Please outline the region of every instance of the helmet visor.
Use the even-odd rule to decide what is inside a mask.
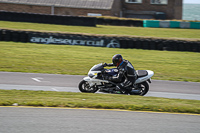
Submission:
[[[117,66],[119,60],[117,59],[113,59],[112,62],[113,60],[113,65],[116,66]]]

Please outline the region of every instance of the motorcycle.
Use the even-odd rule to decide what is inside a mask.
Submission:
[[[99,63],[101,64],[94,65],[90,70],[89,69],[88,76],[83,78],[83,79],[79,84],[79,90],[84,93],[94,93],[98,91],[101,92],[107,93],[122,94],[126,94],[125,92],[120,89],[118,89],[117,85],[118,83],[107,80],[106,81],[104,77],[107,75],[116,76],[118,73],[118,69],[116,68],[109,69],[105,69],[103,63]],[[138,70],[136,71],[137,75],[137,78],[134,84],[130,86],[132,90],[128,93],[131,95],[139,95],[144,96],[149,90],[149,84],[147,83],[151,83],[151,78],[154,74],[154,72],[150,70]],[[122,81],[124,81],[126,77],[124,75]]]

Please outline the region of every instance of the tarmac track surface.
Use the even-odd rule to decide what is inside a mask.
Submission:
[[[50,74],[26,73],[10,72],[0,72],[0,89],[6,89],[11,90],[9,89],[28,90],[34,90],[55,91],[62,91],[75,92],[79,92],[78,87],[79,82],[81,81],[84,76],[76,75],[70,75]],[[147,94],[146,96],[163,97],[168,98],[172,98],[189,99],[200,100],[200,83],[190,82],[167,81],[158,80],[153,80],[151,84],[150,85],[150,90]]]
[[[200,116],[198,115],[175,114],[161,113],[139,112],[124,111],[102,110],[73,109],[51,108],[35,108],[9,107],[0,107],[0,133],[199,133],[200,129],[199,122],[200,124]]]

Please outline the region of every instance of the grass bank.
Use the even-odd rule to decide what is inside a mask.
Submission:
[[[200,82],[200,53],[186,52],[157,51],[149,50],[127,49],[120,49],[97,47],[85,47],[81,46],[59,45],[50,45],[40,44],[26,43],[4,42],[0,42],[0,71],[17,72],[42,73],[62,74],[77,75],[87,75],[87,73],[92,66],[99,63],[104,62],[110,63],[113,55],[118,53],[122,54],[124,58],[130,61],[134,66],[136,70],[154,70],[155,74],[152,79],[164,80],[187,81]]]
[[[104,35],[108,35],[127,36],[132,36],[149,37],[168,38],[177,39],[188,40],[200,40],[200,33],[198,29],[184,29],[156,28],[151,28],[135,27],[115,26],[96,25],[98,26],[96,27],[74,26],[55,25],[49,24],[28,23],[22,22],[14,22],[4,21],[0,21],[0,29],[9,29],[22,30],[37,31],[54,32],[58,32],[77,33],[98,34]]]
[[[200,102],[197,100],[186,100],[176,99],[158,98],[152,97],[132,96],[128,95],[106,94],[91,94],[81,93],[63,92],[59,92],[37,91],[15,90],[0,90],[0,106],[12,106],[15,102],[15,105],[21,106],[52,107],[59,107],[82,108],[86,108],[109,109],[119,109],[135,111],[150,111],[161,112],[184,113],[189,113],[200,114]]]

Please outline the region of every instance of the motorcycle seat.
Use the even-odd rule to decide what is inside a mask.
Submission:
[[[148,75],[148,72],[145,70],[137,70],[136,73],[138,77],[139,78],[144,77]]]

